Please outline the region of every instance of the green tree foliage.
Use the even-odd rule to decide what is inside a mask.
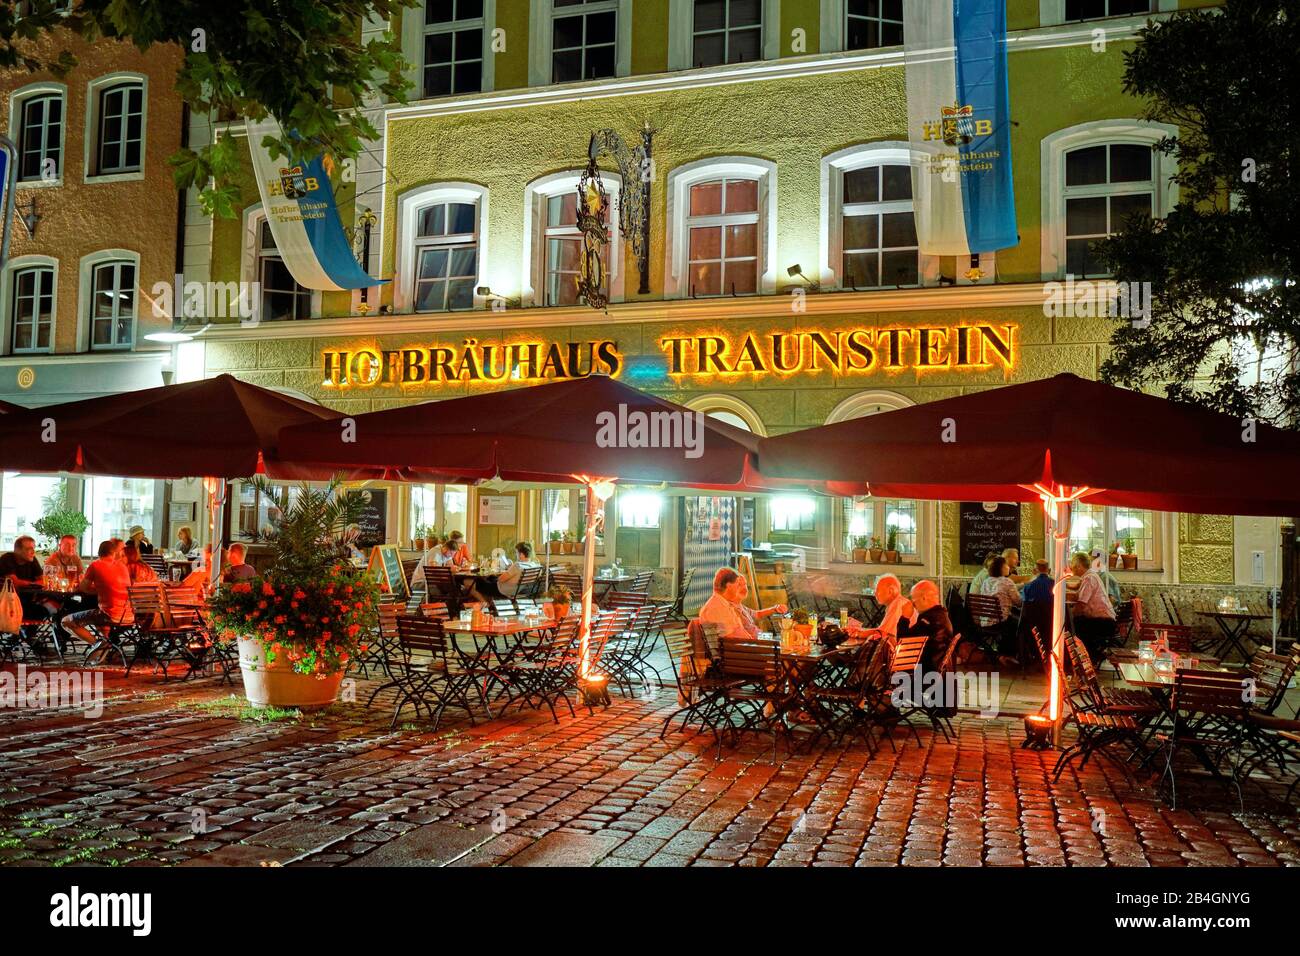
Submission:
[[[1295,0],[1230,0],[1221,8],[1183,12],[1143,29],[1134,48],[1125,54],[1124,90],[1143,100],[1146,119],[1174,125],[1179,130],[1156,148],[1177,161],[1178,202],[1163,222],[1137,217],[1099,247],[1101,257],[1119,281],[1152,283],[1150,324],[1126,322],[1112,334],[1113,353],[1101,370],[1104,379],[1137,388],[1164,381],[1169,396],[1228,412],[1295,427],[1300,424],[1300,291],[1296,280],[1300,257],[1300,192],[1292,174],[1300,151],[1300,126],[1292,118],[1300,77],[1300,3]]]
[[[404,101],[409,82],[404,79],[400,45],[393,33],[362,43],[361,24],[368,18],[387,20],[404,8],[418,6],[416,0],[80,0],[67,4],[51,0],[31,0],[22,4],[0,1],[0,69],[20,68],[63,76],[76,65],[72,41],[125,40],[143,51],[171,45],[185,51],[175,88],[192,109],[217,119],[274,117],[288,134],[268,145],[279,155],[302,157],[323,153],[333,160],[357,156],[364,140],[377,137],[375,128],[357,107],[373,98]],[[170,159],[177,188],[201,187],[201,203],[210,215],[233,216],[239,158],[232,136],[224,136],[199,149],[182,148]],[[54,44],[36,42],[47,35],[54,37]]]

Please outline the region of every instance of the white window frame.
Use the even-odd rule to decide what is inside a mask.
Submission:
[[[776,287],[776,253],[777,167],[773,161],[751,156],[726,156],[705,159],[679,166],[669,174],[667,186],[667,221],[669,225],[665,242],[666,268],[664,298],[685,298],[690,296],[687,262],[689,247],[689,194],[691,186],[711,180],[726,178],[750,178],[758,181],[758,279],[754,295],[774,294]],[[721,296],[709,298],[729,298],[725,290]]]
[[[1065,0],[1039,0],[1039,17],[1040,27],[1053,26],[1065,24]],[[1141,14],[1122,14],[1115,16],[1082,21],[1069,21],[1074,23],[1087,22],[1098,22],[1102,19],[1111,20],[1122,20],[1147,18],[1159,13],[1172,12],[1178,10],[1178,0],[1155,0],[1154,5],[1156,9],[1150,12]]]
[[[694,54],[694,8],[696,0],[670,0],[669,15],[669,70],[695,69]],[[763,60],[779,59],[782,32],[780,22],[780,0],[762,0],[762,35],[761,46]],[[718,64],[701,69],[714,69],[737,64]]]
[[[848,14],[846,0],[820,0],[820,35],[819,46],[821,52],[845,52],[847,18]],[[853,51],[860,53],[866,53],[897,49],[893,47],[877,47]],[[903,0],[905,4],[909,1]]]
[[[576,192],[582,171],[569,170],[537,178],[526,185],[524,197],[524,237],[521,300],[522,305],[545,305],[546,248],[545,244],[547,203],[553,196]],[[622,198],[622,180],[619,174],[602,170],[601,178],[609,198],[609,260],[606,264],[610,302],[624,301],[625,290],[623,262],[624,252],[623,240],[619,226],[620,205]]]
[[[149,87],[147,75],[133,72],[115,72],[94,78],[87,84],[86,115],[83,149],[83,182],[88,183],[99,183],[144,180],[148,151]],[[109,88],[124,84],[138,84],[141,88],[141,119],[140,166],[138,170],[104,173],[98,172],[101,93]]]
[[[394,280],[394,312],[413,313],[415,298],[416,240],[419,213],[423,208],[440,203],[453,202],[475,203],[477,210],[478,274],[476,278],[472,309],[483,309],[487,303],[477,292],[478,287],[489,284],[485,278],[488,259],[489,213],[489,197],[487,188],[473,183],[457,182],[444,182],[423,185],[407,191],[398,198],[398,225],[396,255],[397,268]],[[499,295],[508,293],[509,289],[493,287],[493,293]],[[456,312],[434,312],[429,315],[454,315]]]
[[[1065,211],[1066,200],[1065,179],[1065,153],[1084,147],[1115,144],[1152,146],[1166,135],[1174,135],[1178,131],[1171,125],[1123,118],[1087,122],[1054,132],[1043,139],[1040,145],[1041,185],[1040,272],[1043,281],[1063,279],[1066,274]],[[1167,215],[1177,203],[1178,189],[1170,178],[1177,167],[1174,157],[1153,151],[1153,179],[1154,185],[1153,216],[1158,219]]]
[[[32,254],[10,259],[0,271],[0,327],[3,331],[3,340],[0,344],[0,353],[7,355],[26,355],[49,354],[56,352],[58,323],[58,304],[59,260],[50,256]],[[49,268],[53,274],[50,344],[49,348],[15,351],[13,347],[14,325],[13,321],[14,293],[13,287],[16,274],[35,268]]]
[[[262,255],[260,243],[260,231],[267,218],[262,203],[256,203],[245,208],[242,217],[242,230],[240,279],[244,289],[251,289],[254,282],[260,282],[260,271],[259,266]],[[308,318],[316,318],[320,316],[321,290],[309,290],[311,294],[310,312]],[[261,300],[258,296],[256,319],[261,320]]]
[[[131,250],[116,248],[99,250],[82,257],[79,263],[78,301],[77,306],[77,340],[79,350],[101,352],[122,352],[134,350],[139,343],[138,328],[142,297],[140,290],[143,284],[139,253]],[[91,314],[93,307],[94,275],[97,268],[119,262],[133,265],[135,269],[136,285],[133,298],[134,308],[131,324],[131,340],[129,344],[93,345],[93,325]]]
[[[402,14],[401,41],[403,57],[411,67],[406,72],[406,77],[413,85],[412,102],[436,100],[444,97],[425,97],[423,88],[425,23],[424,4],[416,8],[405,9]],[[492,50],[492,33],[496,26],[497,0],[484,0],[482,19],[483,41],[482,92],[491,92],[495,87],[495,54]],[[476,19],[455,21],[458,28],[472,27],[480,22]],[[464,96],[473,94],[463,93],[449,96]]]
[[[843,182],[845,173],[866,167],[884,165],[916,165],[923,161],[907,143],[899,141],[884,141],[852,146],[823,157],[821,164],[820,214],[819,235],[821,283],[826,288],[844,288],[842,271],[843,253]],[[937,286],[941,272],[941,257],[919,252],[918,277],[920,287]],[[915,198],[911,204],[915,212]]]
[[[1178,523],[1176,513],[1164,512],[1152,509],[1130,508],[1124,510],[1141,511],[1150,511],[1155,526],[1151,529],[1152,555],[1151,560],[1139,560],[1138,566],[1126,573],[1165,574],[1170,568],[1169,556],[1176,552],[1177,542],[1173,536]],[[1123,544],[1123,537],[1119,535],[1115,527],[1115,516],[1118,506],[1108,505],[1093,505],[1100,508],[1103,514],[1104,530],[1101,547],[1107,570],[1124,573],[1122,562],[1116,569],[1109,569],[1109,554],[1112,543],[1118,539]],[[1067,540],[1067,546],[1071,554],[1076,550],[1072,541]],[[1092,505],[1088,498],[1084,498],[1078,504]],[[1072,513],[1071,523],[1075,520]]]
[[[552,61],[553,25],[556,9],[552,0],[531,0],[530,16],[529,86],[552,86],[553,65]],[[608,0],[610,6],[616,10],[617,18],[615,52],[615,77],[629,76],[631,72],[631,55],[633,0]],[[595,80],[582,80],[574,82],[587,83],[608,82],[608,77]]]
[[[740,399],[724,393],[709,393],[692,398],[684,403],[686,407],[694,411],[699,411],[709,416],[716,412],[725,412],[733,415],[744,421],[749,431],[756,436],[766,437],[768,433],[763,420],[752,406]]]
[[[10,97],[9,136],[16,148],[15,162],[21,167],[23,145],[24,115],[27,104],[32,100],[50,96],[58,96],[62,102],[62,131],[60,141],[60,159],[57,176],[50,180],[18,178],[19,172],[15,173],[15,184],[18,189],[61,186],[64,180],[68,160],[69,124],[67,87],[63,83],[40,82],[27,85],[15,91]]]

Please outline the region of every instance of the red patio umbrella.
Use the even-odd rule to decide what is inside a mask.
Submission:
[[[1300,434],[1066,374],[1053,378],[984,391],[765,439],[758,444],[761,473],[786,479],[861,480],[878,496],[999,501],[1042,501],[1054,529],[1056,570],[1062,574],[1072,501],[1195,513],[1261,515],[1295,514],[1300,507]],[[1061,654],[1064,619],[1064,588],[1058,579],[1054,616],[1054,653]],[[1059,690],[1052,670],[1052,718],[1059,717]]]
[[[587,527],[592,527],[600,504],[610,496],[615,480],[695,486],[719,490],[764,490],[767,486],[752,466],[757,436],[598,374],[586,378],[408,406],[354,416],[350,433],[343,435],[336,423],[314,422],[285,428],[280,435],[279,452],[289,460],[305,459],[338,466],[398,469],[396,473],[416,476],[425,469],[452,470],[475,480],[498,478],[514,481],[585,483],[587,487]],[[584,677],[595,559],[595,535],[586,536],[582,629]]]
[[[0,414],[2,414],[24,410],[23,406],[18,405],[1,400],[0,401]]]

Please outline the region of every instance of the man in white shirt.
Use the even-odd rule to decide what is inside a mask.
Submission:
[[[1074,600],[1072,615],[1075,632],[1084,644],[1095,663],[1099,663],[1116,631],[1116,616],[1101,578],[1090,566],[1090,559],[1088,553],[1076,552],[1071,559],[1071,572],[1080,582]]]
[[[753,611],[743,603],[748,591],[747,579],[733,568],[723,567],[716,572],[713,585],[713,593],[701,608],[698,617],[700,623],[724,638],[757,638],[759,631],[757,620],[777,613],[785,613],[787,605],[781,604]]]
[[[477,583],[471,593],[476,600],[483,601],[496,596],[511,598],[515,597],[520,579],[524,569],[541,567],[531,561],[532,547],[530,543],[522,541],[515,545],[517,559],[496,577],[496,589],[499,594],[495,595],[483,592],[491,582],[485,580]]]

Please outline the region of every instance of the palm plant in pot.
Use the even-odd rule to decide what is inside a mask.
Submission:
[[[333,703],[350,659],[365,648],[377,624],[379,589],[374,580],[348,562],[348,550],[370,496],[366,491],[343,490],[337,477],[322,489],[304,484],[292,490],[276,487],[260,476],[246,484],[272,503],[270,529],[253,537],[271,548],[271,563],[253,579],[223,584],[212,598],[212,620],[220,632],[238,638],[245,695],[254,707],[321,707]]]
[[[897,527],[891,526],[887,532],[886,547],[884,553],[884,560],[888,563],[897,563],[899,559],[898,544],[898,531]]]

